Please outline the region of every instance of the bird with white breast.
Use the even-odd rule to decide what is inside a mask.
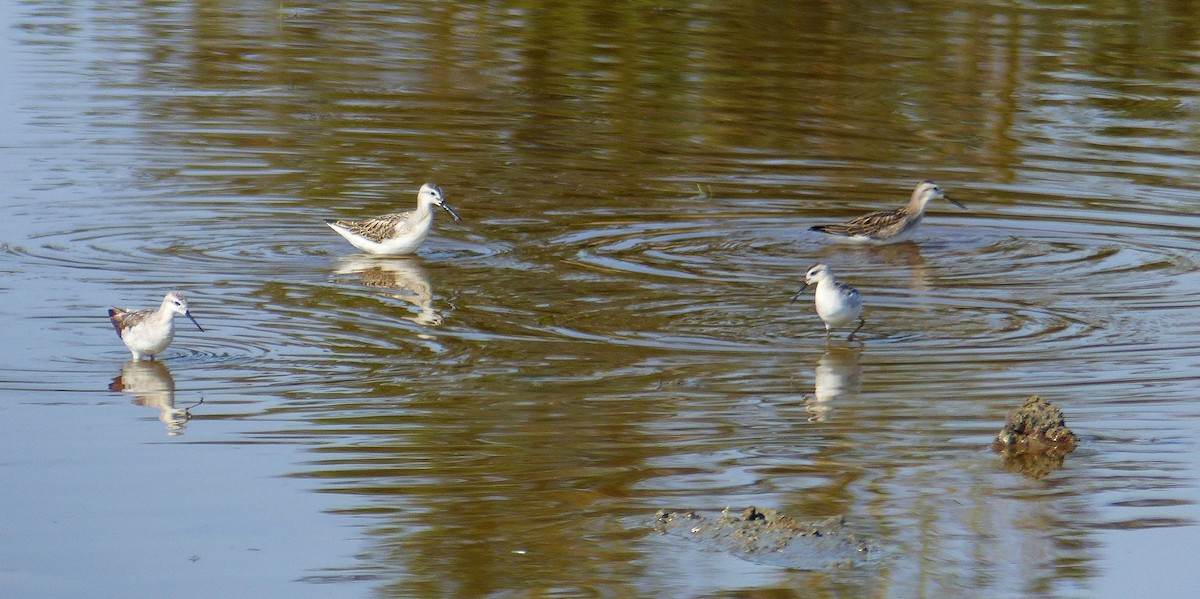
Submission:
[[[144,358],[153,360],[155,355],[165,350],[172,341],[175,333],[174,320],[175,315],[183,315],[190,319],[200,331],[204,331],[190,313],[187,301],[180,292],[170,292],[164,298],[160,308],[131,311],[114,307],[108,311],[109,318],[119,337],[131,352],[134,362]]]
[[[434,205],[447,211],[456,222],[461,220],[458,214],[446,203],[442,190],[432,183],[425,183],[418,192],[418,206],[416,210],[385,215],[380,217],[354,221],[348,220],[326,221],[327,225],[357,248],[367,253],[379,255],[403,255],[415,253],[426,238],[432,227]]]
[[[827,265],[818,263],[809,268],[806,273],[804,286],[792,297],[794,303],[809,286],[815,284],[814,302],[817,313],[825,325],[827,338],[833,327],[844,326],[858,319],[859,324],[846,339],[851,341],[857,332],[866,324],[861,315],[863,304],[860,293],[853,287],[837,280]]]

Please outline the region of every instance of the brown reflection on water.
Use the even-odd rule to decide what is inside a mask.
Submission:
[[[42,190],[69,185],[50,202],[33,193],[15,212],[36,214],[30,238],[2,247],[12,278],[14,326],[50,322],[13,361],[54,356],[10,376],[42,391],[106,350],[61,340],[89,326],[43,309],[85,314],[99,290],[186,286],[214,316],[216,332],[181,348],[174,377],[245,416],[246,427],[217,440],[234,448],[248,439],[296,444],[299,458],[278,468],[334,494],[363,537],[353,565],[330,574],[374,578],[382,594],[469,596],[520,592],[650,596],[807,590],[832,595],[1076,594],[1105,584],[1112,539],[1098,532],[1147,528],[1159,507],[1181,508],[1171,525],[1194,522],[1194,483],[1181,472],[1194,456],[1194,424],[1186,416],[1200,362],[1194,201],[1197,29],[1188,3],[1051,5],[923,2],[913,4],[705,2],[682,7],[592,2],[553,6],[529,2],[471,5],[439,2],[188,6],[104,5],[84,14],[31,4],[19,33],[69,85],[39,78],[37,128],[69,127],[31,169]],[[813,573],[761,568],[653,538],[649,524],[656,508],[722,509],[749,505],[780,509],[803,521],[845,514],[851,528],[885,547],[891,557],[868,568]],[[1002,472],[986,447],[1013,401],[1035,391],[1062,403],[1085,442],[1060,471],[1035,484]],[[417,258],[372,260],[355,254],[320,222],[331,215],[357,217],[411,204],[411,189],[427,179],[444,186],[464,222],[439,222]],[[879,248],[831,247],[805,233],[807,226],[900,205],[923,177],[936,179],[971,208],[965,213],[933,206],[914,242]],[[828,261],[867,298],[863,345],[826,344],[810,302],[788,303],[805,267]],[[163,365],[158,374],[122,372],[127,388],[168,407],[175,383]]]
[[[442,318],[433,305],[434,292],[427,275],[419,260],[411,258],[392,258],[362,255],[356,255],[338,260],[336,275],[356,275],[359,283],[367,287],[383,290],[391,296],[411,304],[418,309],[417,315],[405,318],[418,324],[434,326],[441,324]]]
[[[109,384],[109,390],[132,394],[134,404],[159,410],[159,420],[166,426],[167,434],[172,436],[183,434],[190,415],[187,408],[175,407],[175,382],[168,367],[160,362],[152,360],[127,361],[120,374]]]

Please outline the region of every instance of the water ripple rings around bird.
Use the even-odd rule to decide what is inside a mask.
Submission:
[[[546,327],[545,335],[702,351],[759,353],[789,348],[790,339],[822,338],[825,332],[812,312],[810,296],[792,305],[786,300],[800,286],[803,269],[817,260],[832,263],[840,277],[859,288],[866,300],[866,342],[905,351],[952,346],[979,357],[1013,351],[1044,352],[1108,346],[1132,347],[1151,342],[1157,329],[1169,325],[1168,315],[1133,317],[1129,309],[1200,307],[1200,297],[1146,293],[1146,281],[1157,281],[1169,288],[1181,277],[1196,277],[1195,243],[1136,222],[1113,233],[1113,227],[1093,228],[1086,222],[1053,223],[984,216],[927,227],[921,242],[875,247],[832,246],[808,234],[798,220],[754,217],[706,218],[700,220],[602,223],[552,239],[566,261],[603,282],[664,290],[657,298],[624,305],[621,291],[609,291],[607,300],[622,306],[631,323],[652,325],[639,331],[634,325],[619,335],[586,326],[589,312],[604,311],[604,300],[570,316],[571,326]]]
[[[297,229],[291,224],[246,222],[236,228],[217,223],[197,223],[186,237],[148,237],[143,227],[132,225],[116,225],[91,229],[60,231],[43,234],[25,243],[5,245],[1,250],[37,266],[82,269],[118,270],[122,268],[168,272],[203,264],[216,272],[236,272],[268,265],[273,269],[291,268],[305,270],[320,264],[330,256],[355,255],[359,253],[330,234],[320,221],[306,222]],[[508,250],[504,245],[452,239],[432,239],[420,253],[434,261],[459,261],[485,259]],[[210,226],[219,233],[207,232]]]

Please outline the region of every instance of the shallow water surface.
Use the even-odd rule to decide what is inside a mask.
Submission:
[[[6,218],[0,233],[0,311],[8,333],[0,357],[1,586],[9,596],[213,596],[235,587],[255,596],[735,596],[1072,596],[1185,595],[1196,569],[1198,431],[1200,187],[1198,43],[1191,5],[922,3],[890,6],[724,2],[687,5],[366,3],[164,6],[18,3],[0,12],[0,174]],[[809,570],[751,561],[653,532],[656,509],[719,510],[752,505],[780,510],[803,522],[844,515],[848,528],[882,549],[865,565]],[[1059,404],[1082,443],[1058,471],[1036,480],[1008,470],[988,446],[1010,410],[1035,393]],[[411,208],[425,180],[438,182],[463,222],[435,215],[435,230],[416,257],[361,256],[321,222]],[[881,247],[832,246],[806,228],[904,204],[916,181],[932,178],[969,210],[934,201],[913,242]],[[172,288],[185,292],[205,333],[180,320],[175,343],[155,363],[132,363],[104,316],[107,307],[151,308]],[[825,336],[808,295],[790,303],[808,266],[819,260],[864,293],[867,324],[858,343]]]

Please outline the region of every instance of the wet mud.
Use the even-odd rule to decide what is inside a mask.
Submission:
[[[815,523],[801,523],[775,510],[760,510],[750,507],[735,515],[727,508],[718,519],[706,517],[694,511],[658,510],[655,519],[655,529],[660,533],[684,538],[704,544],[710,550],[728,552],[751,562],[794,569],[813,570],[850,566],[864,563],[879,555],[879,551],[866,541],[845,530],[845,520],[839,516]]]

